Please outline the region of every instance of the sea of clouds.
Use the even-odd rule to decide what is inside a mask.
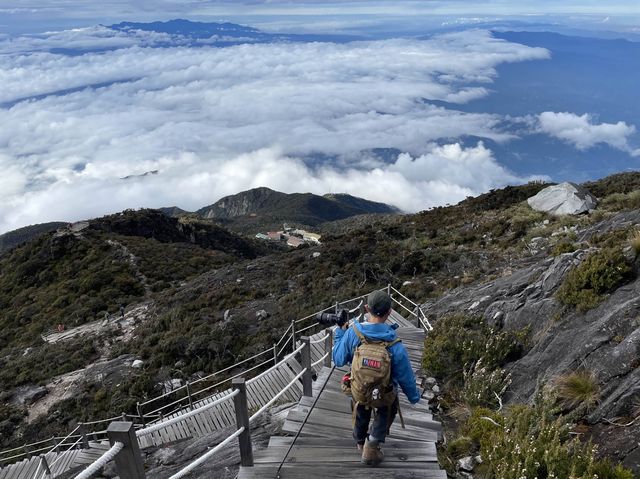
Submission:
[[[509,122],[520,124],[519,134],[546,134],[582,149],[601,143],[638,155],[627,143],[635,128],[626,124],[597,124],[591,116],[562,112],[543,112],[532,118],[509,119],[495,114],[466,113],[430,103],[435,100],[457,105],[490,94],[497,67],[502,63],[549,59],[551,52],[493,38],[488,31],[470,31],[439,35],[427,40],[391,40],[345,43],[299,43],[245,44],[226,48],[178,46],[166,48],[167,35],[137,32],[116,32],[103,26],[40,35],[0,38],[0,172],[0,233],[29,224],[55,220],[73,221],[131,208],[176,205],[189,211],[212,203],[224,196],[261,185],[285,192],[343,192],[394,205],[408,212],[457,201],[493,188],[537,178],[518,176],[504,168],[482,141],[465,142],[460,139],[471,136],[504,143],[516,138]],[[381,148],[402,152],[389,160],[371,152]],[[159,174],[135,177],[156,169]]]

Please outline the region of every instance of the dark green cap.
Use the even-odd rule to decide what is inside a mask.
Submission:
[[[367,304],[371,312],[376,316],[380,317],[385,315],[391,308],[391,298],[385,292],[381,291],[374,291],[368,295]]]

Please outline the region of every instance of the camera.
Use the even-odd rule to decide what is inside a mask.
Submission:
[[[316,317],[317,322],[326,326],[330,326],[337,325],[341,327],[349,321],[349,315],[348,310],[342,309],[336,313],[338,314],[322,312],[317,314]]]

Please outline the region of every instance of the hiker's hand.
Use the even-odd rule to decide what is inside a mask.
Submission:
[[[347,330],[349,326],[348,322],[346,322],[340,326],[341,329],[346,330]]]

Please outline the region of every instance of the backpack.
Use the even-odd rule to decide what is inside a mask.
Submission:
[[[391,358],[388,348],[401,340],[397,339],[391,342],[377,341],[372,341],[366,338],[354,324],[353,328],[361,343],[355,350],[352,362],[350,378],[350,393],[356,403],[375,408],[392,405],[396,398],[396,393],[391,378]]]

